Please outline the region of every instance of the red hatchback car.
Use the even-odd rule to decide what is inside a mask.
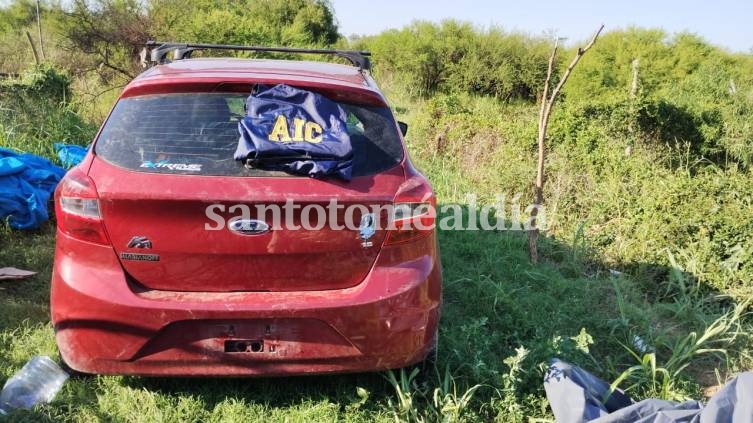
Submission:
[[[355,66],[305,61],[215,58],[181,58],[168,63],[158,55],[173,50],[186,57],[195,48],[212,46],[161,45],[154,65],[127,85],[99,132],[85,160],[67,174],[56,190],[57,237],[51,296],[52,320],[61,357],[70,368],[81,373],[191,376],[206,375],[284,375],[385,370],[419,363],[435,350],[441,303],[441,272],[433,212],[419,206],[436,206],[429,182],[410,164],[400,129],[386,101],[365,68],[362,53],[325,51],[354,60]],[[352,179],[313,178],[251,167],[233,158],[246,99],[256,85],[282,84],[326,97],[344,109],[352,142]],[[328,204],[334,201],[344,206],[328,216],[337,226],[292,229],[274,224],[264,212],[291,202],[299,205],[287,217],[298,224],[308,206]],[[366,213],[375,205],[393,205],[392,226],[371,228],[374,216]],[[253,214],[237,217],[244,206]]]

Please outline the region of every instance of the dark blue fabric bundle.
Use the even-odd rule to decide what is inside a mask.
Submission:
[[[35,229],[40,227],[42,223],[48,219],[48,202],[58,183],[65,174],[65,170],[53,164],[49,160],[30,154],[21,154],[8,149],[0,148],[0,219],[8,219],[11,228],[18,229]]]
[[[261,87],[246,100],[246,115],[239,124],[240,139],[234,158],[238,160],[247,160],[252,166],[270,170],[280,170],[295,174],[302,174],[318,178],[329,176],[336,176],[345,180],[351,180],[353,152],[350,137],[347,131],[347,114],[338,104],[318,94],[281,84],[273,87]]]

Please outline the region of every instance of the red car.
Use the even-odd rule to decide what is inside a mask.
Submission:
[[[435,351],[441,304],[441,269],[434,223],[435,198],[427,181],[410,163],[403,140],[404,126],[398,124],[368,70],[364,55],[356,52],[298,51],[302,53],[328,53],[351,59],[355,65],[286,60],[187,58],[194,49],[214,46],[166,45],[153,49],[152,56],[158,63],[137,77],[124,89],[83,162],[67,173],[55,192],[57,235],[51,297],[52,320],[61,357],[67,366],[81,373],[191,376],[208,375],[285,375],[386,370],[419,363]],[[270,86],[281,84],[328,98],[345,110],[353,151],[353,179],[315,178],[256,168],[233,158],[246,99],[258,83]],[[262,210],[282,209],[287,202],[299,205],[286,216],[294,223],[301,223],[308,208],[336,202],[343,206],[328,217],[340,226],[292,229],[274,224]],[[390,225],[374,228],[371,206],[393,206]],[[176,50],[178,59],[168,63],[162,59],[169,50]],[[245,205],[252,215],[239,216]]]

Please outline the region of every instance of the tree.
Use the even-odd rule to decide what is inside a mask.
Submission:
[[[90,70],[98,70],[101,77],[106,81],[114,79],[132,79],[138,72],[138,53],[151,34],[151,20],[144,5],[136,0],[75,0],[64,24],[65,35],[68,41],[67,49],[84,53],[90,57]]]
[[[333,11],[327,2],[319,0],[262,0],[251,2],[224,0],[200,0],[188,2],[181,0],[74,0],[63,26],[68,51],[85,54],[87,63],[81,65],[90,70],[96,70],[105,83],[124,82],[133,78],[140,70],[138,55],[147,39],[226,44],[252,44],[282,46],[327,46],[336,42],[339,37]]]
[[[338,41],[339,35],[333,11],[327,2],[319,0],[261,0],[249,2],[222,0],[200,0],[189,2],[181,0],[153,0],[149,7],[149,15],[152,19],[153,33],[156,38],[190,42],[305,47],[314,46],[329,46]]]
[[[584,47],[578,49],[574,58],[550,94],[549,88],[558,49],[559,38],[555,39],[554,46],[548,62],[547,74],[540,102],[540,109],[538,125],[538,156],[537,175],[534,190],[534,207],[531,213],[531,228],[528,232],[529,248],[529,255],[532,262],[537,264],[538,260],[537,242],[539,234],[536,217],[539,209],[543,204],[543,189],[545,181],[544,169],[545,159],[545,144],[549,119],[555,102],[562,88],[567,81],[571,73],[582,57],[595,43],[605,25],[601,25],[589,43]]]

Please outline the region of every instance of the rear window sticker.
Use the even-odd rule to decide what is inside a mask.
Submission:
[[[201,172],[202,164],[192,164],[174,163],[170,163],[166,160],[162,160],[156,162],[148,161],[144,161],[140,166],[141,168],[162,169],[174,170],[181,171]]]

